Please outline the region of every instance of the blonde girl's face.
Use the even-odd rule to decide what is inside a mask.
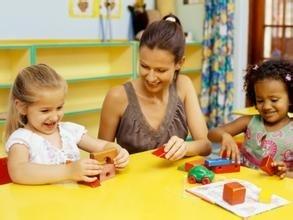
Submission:
[[[52,134],[58,130],[58,124],[62,119],[64,115],[63,108],[65,96],[64,88],[61,89],[45,89],[38,91],[37,101],[32,104],[28,105],[25,110],[25,113],[27,117],[28,122],[26,128],[31,130],[36,133],[48,135]]]
[[[255,88],[256,102],[256,107],[261,115],[265,122],[271,124],[275,124],[284,122],[284,120],[288,120],[289,100],[288,94],[285,85],[282,81],[270,79],[265,79],[257,82],[254,87]]]
[[[140,76],[147,91],[154,93],[158,92],[167,87],[171,84],[174,78],[175,70],[179,70],[181,67],[180,63],[176,64],[174,61],[174,55],[168,51],[156,48],[151,49],[143,45],[140,49],[139,57],[140,55],[139,66],[139,70]]]

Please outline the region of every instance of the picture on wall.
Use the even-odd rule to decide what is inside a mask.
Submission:
[[[188,4],[186,5],[191,4],[195,4],[204,3],[204,0],[183,0],[183,4],[185,5]]]
[[[97,17],[98,11],[98,1],[96,0],[69,0],[68,4],[69,12],[70,17],[75,17],[86,18]]]
[[[70,17],[79,18],[94,18],[98,17],[115,18],[120,18],[121,14],[121,1],[119,0],[68,0],[68,5],[69,15]]]

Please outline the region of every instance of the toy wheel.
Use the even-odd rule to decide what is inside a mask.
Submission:
[[[201,182],[202,182],[203,185],[208,184],[211,182],[209,178],[208,177],[204,177]]]
[[[191,184],[195,184],[196,182],[196,180],[194,176],[188,176],[188,182]]]

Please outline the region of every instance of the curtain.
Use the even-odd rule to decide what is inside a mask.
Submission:
[[[233,70],[232,63],[233,41],[233,31],[234,9],[234,0],[205,0],[205,15],[203,35],[203,57],[202,80],[200,99],[202,110],[206,118],[207,124],[209,128],[215,127],[231,120],[231,115],[233,104]]]

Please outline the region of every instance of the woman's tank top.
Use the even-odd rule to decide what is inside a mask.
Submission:
[[[170,86],[169,91],[169,95],[168,102],[164,118],[161,124],[158,129],[153,129],[149,124],[143,114],[140,106],[133,86],[130,81],[123,85],[128,98],[128,105],[126,109],[121,118],[116,134],[117,143],[128,150],[130,154],[131,153],[135,153],[153,149],[168,142],[169,139],[173,136],[177,136],[183,139],[187,138],[188,130],[185,109],[184,111],[184,106],[177,94],[175,85],[174,83]]]

